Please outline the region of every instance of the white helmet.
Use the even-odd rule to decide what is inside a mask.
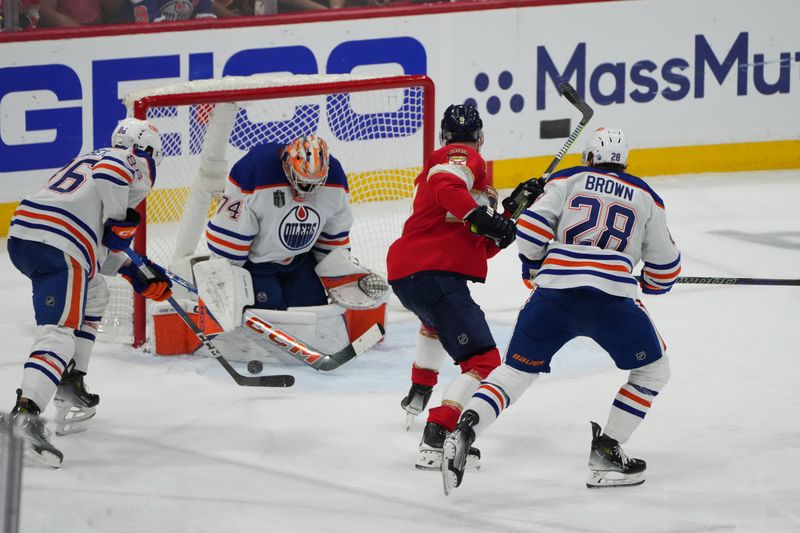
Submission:
[[[627,166],[629,147],[628,143],[622,130],[618,129],[614,129],[598,128],[589,140],[582,154],[582,159],[583,165],[589,164],[589,155],[592,155],[591,165],[610,164],[622,165],[623,167]]]
[[[157,129],[146,121],[134,118],[127,118],[120,121],[112,134],[111,141],[112,146],[122,148],[135,148],[149,153],[158,167],[163,157],[163,151],[160,136]]]

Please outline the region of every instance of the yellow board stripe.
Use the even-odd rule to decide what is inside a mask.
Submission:
[[[786,169],[800,169],[800,139],[790,141],[778,141],[641,149],[634,149],[630,151],[628,172],[641,177],[712,172],[727,172]],[[521,182],[536,176],[545,170],[552,160],[552,155],[527,158],[494,161],[494,187],[500,189],[513,187]],[[558,168],[566,168],[581,164],[581,154],[570,154],[564,158]]]
[[[633,174],[641,177],[710,172],[727,172],[788,169],[800,169],[800,140],[778,141],[691,146],[631,150],[628,170]],[[512,188],[518,184],[544,171],[552,160],[552,155],[493,161],[494,187],[500,189]],[[182,212],[185,199],[188,195],[188,188],[176,189],[159,189],[149,194],[149,217],[156,222],[175,221]],[[398,177],[399,188],[383,199],[393,199],[399,196],[410,196],[417,168],[390,172]],[[365,201],[359,198],[362,189],[368,189],[368,173],[350,175],[351,198],[354,203]],[[19,202],[0,203],[0,236],[7,236],[11,216]],[[580,154],[568,154],[557,168],[565,168],[580,164]],[[376,191],[369,191],[370,198]],[[210,214],[215,206],[210,206]]]

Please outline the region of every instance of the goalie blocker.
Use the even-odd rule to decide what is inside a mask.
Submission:
[[[284,310],[252,309],[248,310],[311,345],[339,348],[357,339],[376,324],[385,324],[388,286],[384,280],[367,269],[352,262],[345,253],[343,257],[333,254],[333,261],[321,261],[317,271],[335,303],[321,306],[291,308]],[[193,269],[198,291],[201,296],[199,303],[188,299],[180,302],[208,335],[232,330],[242,324],[242,315],[244,308],[253,304],[253,292],[249,272],[222,259],[209,259],[195,264]],[[199,346],[196,336],[186,327],[171,306],[158,304],[152,308],[156,353],[160,355],[176,355],[194,352]],[[241,361],[250,360],[254,354],[244,351]],[[227,359],[239,360],[234,352]]]

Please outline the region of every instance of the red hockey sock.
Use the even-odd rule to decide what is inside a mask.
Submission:
[[[428,422],[433,422],[445,428],[448,432],[452,432],[457,424],[461,414],[461,410],[452,405],[444,405],[429,409]]]
[[[411,382],[415,384],[434,387],[437,383],[438,379],[438,372],[435,370],[428,369],[412,366]]]

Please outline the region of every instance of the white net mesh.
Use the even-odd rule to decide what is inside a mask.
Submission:
[[[247,99],[263,89],[282,93],[273,95],[260,94],[253,100],[239,99],[232,93],[231,103],[195,104],[188,95],[184,104],[148,108],[146,118],[160,130],[165,156],[158,170],[157,182],[147,201],[147,254],[155,262],[169,265],[175,257],[206,250],[202,230],[215,205],[214,192],[221,192],[230,167],[253,146],[268,142],[286,143],[302,135],[315,134],[326,140],[332,153],[342,164],[348,176],[355,221],[350,237],[353,255],[363,264],[384,275],[386,271],[385,257],[388,246],[400,233],[409,210],[414,179],[423,165],[426,122],[424,118],[425,91],[422,86],[391,86],[397,78],[383,78],[379,88],[354,92],[340,91],[320,84],[368,80],[362,77],[338,76],[258,76],[186,83],[130,95],[125,100],[130,109],[135,101],[152,95],[207,93],[211,91],[248,91]],[[114,297],[102,325],[106,334],[125,326],[131,299]],[[307,95],[309,85],[319,84],[321,94]],[[111,290],[124,292],[126,286],[114,284]],[[292,95],[302,85],[303,96]]]

